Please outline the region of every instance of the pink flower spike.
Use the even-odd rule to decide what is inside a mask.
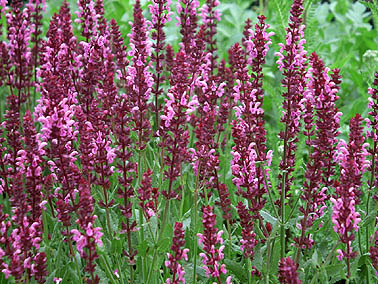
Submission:
[[[202,208],[203,216],[203,224],[204,230],[203,234],[198,234],[202,244],[203,244],[202,248],[204,252],[199,254],[202,259],[203,267],[206,273],[207,277],[219,277],[221,273],[226,274],[227,272],[225,264],[220,263],[224,259],[224,254],[222,253],[224,246],[217,247],[221,242],[220,235],[215,226],[216,224],[216,216],[213,212],[213,207],[207,206]]]
[[[175,253],[173,254],[167,253],[168,259],[165,263],[165,266],[170,269],[171,273],[173,273],[172,280],[168,278],[165,283],[177,284],[181,283],[185,284],[185,277],[184,279],[185,272],[183,268],[179,262],[183,259],[187,260],[187,254],[190,249],[181,249],[185,244],[185,231],[182,229],[184,224],[176,222],[174,228],[174,235],[172,243],[171,250]],[[177,273],[177,278],[175,277]]]
[[[300,284],[302,283],[298,277],[297,267],[293,260],[289,257],[285,258],[281,258],[279,265],[279,270],[278,279],[280,283],[285,284]]]

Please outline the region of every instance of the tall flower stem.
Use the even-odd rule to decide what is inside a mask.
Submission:
[[[282,181],[281,198],[281,214],[280,235],[281,253],[281,258],[284,258],[285,254],[285,178],[286,174],[284,173],[282,177]]]
[[[266,265],[266,269],[265,284],[269,284],[269,275],[270,269],[271,253],[271,244],[270,237],[267,241],[267,256]],[[273,240],[274,242],[274,239]]]
[[[251,272],[253,271],[251,271],[252,267],[251,260],[250,258],[247,259],[248,273],[248,284],[252,284],[252,276]]]
[[[346,258],[347,270],[347,282],[348,284],[351,276],[350,263],[350,258],[348,257]],[[348,241],[346,245],[347,249],[347,252],[351,251],[350,250],[350,244]],[[349,232],[345,231],[345,236],[348,237],[348,233]]]
[[[286,239],[285,232],[285,212],[286,182],[286,178],[287,172],[283,170],[282,174],[281,187],[280,212],[281,218],[280,230],[280,234],[281,254],[281,259],[285,257],[285,237]],[[287,145],[288,145],[287,140],[288,124],[286,124],[285,133],[283,159],[283,163],[284,167],[286,167],[286,163]],[[288,103],[288,117],[292,116],[291,115],[290,100]],[[290,90],[290,84],[287,89]]]
[[[264,1],[263,0],[259,0],[259,5],[260,15],[262,15],[264,11]]]
[[[152,272],[153,272],[157,256],[157,253],[158,245],[160,242],[163,235],[164,229],[166,225],[167,216],[169,211],[170,205],[170,199],[166,199],[165,208],[164,208],[162,224],[160,230],[159,234],[156,239],[157,239],[156,245],[155,245],[153,257],[152,264],[149,270],[147,275],[147,279],[146,284],[149,284],[152,276]]]
[[[194,194],[194,210],[193,214],[194,214],[193,218],[194,218],[193,234],[194,238],[197,234],[196,233],[198,215],[197,212],[197,204],[198,194],[199,178],[199,174],[197,174],[196,179],[195,189]],[[196,278],[197,272],[196,274],[197,266],[197,251],[198,247],[196,242],[194,240],[193,245],[193,267],[194,265],[193,272],[193,284],[196,284],[197,279]],[[200,168],[201,164],[199,164],[198,173],[200,172]]]
[[[372,159],[371,169],[370,173],[371,173],[369,185],[367,202],[366,205],[366,215],[370,214],[369,213],[369,204],[370,202],[372,189],[374,184],[375,174],[375,167],[376,153],[374,150]],[[369,236],[370,238],[369,230],[369,226],[366,226],[365,230],[366,234],[365,236],[366,238],[366,252],[370,251],[369,250]],[[377,149],[377,141],[374,141],[374,143],[373,150]]]
[[[141,181],[143,169],[142,162],[142,157],[144,161],[144,151],[139,148],[138,155],[138,172],[137,187],[141,186]],[[144,243],[145,239],[144,229],[143,224],[144,224],[143,217],[143,210],[140,206],[138,210],[139,212],[139,222],[140,226],[139,230],[140,234],[140,243]],[[143,280],[146,281],[147,277],[148,277],[146,265],[146,259],[144,256],[142,259],[142,270]]]
[[[232,245],[231,238],[231,227],[230,220],[227,220],[227,224],[228,236],[228,242],[229,240],[228,249],[228,257],[232,258],[231,257],[231,249]]]

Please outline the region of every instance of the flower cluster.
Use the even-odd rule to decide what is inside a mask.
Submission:
[[[298,276],[297,267],[293,260],[289,257],[285,258],[280,259],[279,267],[279,272],[278,279],[280,283],[285,284],[299,284],[303,283],[299,280]]]
[[[171,21],[171,15],[174,13],[170,11],[171,0],[153,0],[149,7],[150,12],[152,15],[152,27],[151,37],[154,42],[152,43],[152,47],[154,51],[151,56],[151,61],[155,62],[155,72],[152,76],[154,81],[154,86],[152,92],[154,95],[154,104],[153,108],[155,113],[155,124],[157,128],[159,124],[159,111],[160,113],[159,98],[163,94],[163,90],[161,87],[165,79],[163,72],[164,70],[164,63],[165,57],[164,53],[165,47],[165,42],[166,36],[164,32],[163,28],[167,22]]]
[[[369,110],[370,119],[366,119],[367,124],[368,128],[367,133],[367,138],[371,138],[373,141],[373,147],[368,150],[372,158],[371,164],[368,170],[371,172],[371,179],[369,182],[369,186],[371,189],[373,185],[377,186],[377,180],[375,177],[378,171],[377,167],[378,159],[377,155],[378,153],[378,132],[377,134],[378,126],[378,71],[377,71],[374,78],[373,87],[368,91],[371,96],[369,99]],[[371,237],[374,238],[374,245],[371,246],[369,250],[372,263],[376,271],[376,275],[378,276],[378,231],[376,226],[375,234]],[[378,222],[378,210],[377,213],[376,222]]]
[[[152,184],[152,176],[153,172],[148,168],[146,172],[143,175],[140,188],[138,190],[138,197],[140,201],[139,204],[142,209],[147,220],[148,220],[153,216],[155,216],[157,212],[158,198],[159,195],[158,188],[154,187],[153,189]]]
[[[169,186],[168,191],[163,191],[162,194],[168,199],[179,197],[181,195],[173,189],[173,183],[179,175],[181,170],[182,162],[189,160],[189,155],[187,147],[189,140],[189,133],[186,124],[190,118],[190,114],[195,111],[198,101],[196,96],[190,97],[190,88],[188,88],[189,80],[188,64],[186,61],[186,55],[183,51],[177,53],[174,64],[171,80],[172,87],[168,92],[166,102],[164,109],[164,113],[161,117],[161,125],[158,134],[162,139],[160,146],[166,148],[165,152],[164,161],[166,165],[169,165],[169,170],[165,172],[165,176],[169,181]]]
[[[325,67],[323,62],[316,53],[312,53],[310,57],[310,67],[307,72],[306,77],[308,80],[301,105],[305,124],[305,129],[304,134],[307,138],[308,152],[309,158],[307,164],[305,175],[304,191],[301,197],[307,204],[302,206],[299,209],[303,216],[298,227],[301,231],[300,238],[295,237],[294,241],[299,248],[311,248],[315,242],[305,232],[313,226],[314,221],[322,216],[326,207],[325,201],[329,199],[329,178],[334,171],[335,163],[336,137],[338,133],[340,113],[335,106],[335,103],[338,98],[337,94],[338,88],[334,81],[329,77],[329,69]],[[336,76],[339,71],[335,70],[331,76]],[[316,110],[316,120],[314,120],[315,114]],[[298,259],[300,250],[298,250]]]
[[[89,43],[90,37],[96,33],[96,26],[97,20],[95,8],[95,2],[88,0],[78,0],[77,2],[79,11],[76,12],[78,18],[74,21],[82,26],[82,30],[81,32],[82,36],[87,40],[85,41]]]
[[[280,168],[281,172],[278,177],[279,180],[285,181],[279,184],[279,191],[283,190],[285,195],[289,191],[293,178],[291,175],[294,169],[295,163],[295,152],[297,148],[298,136],[300,129],[300,120],[301,116],[300,103],[305,86],[305,74],[307,65],[306,58],[306,52],[304,48],[305,41],[304,36],[304,30],[305,26],[302,24],[303,20],[301,17],[303,13],[303,0],[294,0],[290,12],[290,21],[289,26],[286,30],[286,44],[280,43],[281,49],[276,54],[279,58],[277,61],[279,68],[283,74],[284,78],[281,82],[286,91],[283,95],[284,99],[283,104],[283,115],[281,120],[285,125],[285,130],[280,132],[279,136],[283,141],[283,157],[280,164]]]
[[[6,244],[6,250],[0,249],[0,266],[7,279],[11,274],[17,281],[26,276],[30,279],[33,278],[40,283],[45,283],[47,274],[46,254],[40,250],[42,241],[43,225],[42,220],[43,200],[42,190],[44,181],[42,174],[42,168],[47,165],[41,159],[44,152],[39,146],[37,142],[37,136],[31,113],[27,111],[24,117],[23,127],[25,136],[23,140],[24,146],[17,154],[17,172],[13,177],[12,187],[8,187],[8,191],[12,208],[12,214],[11,221],[8,220],[8,214],[2,214],[0,218],[1,226],[0,243]],[[4,255],[9,259],[9,264],[5,260]],[[25,185],[22,183],[25,179]]]
[[[138,132],[138,142],[137,149],[142,150],[146,147],[151,131],[151,125],[147,115],[148,113],[148,102],[154,81],[151,72],[149,71],[150,65],[147,59],[147,57],[151,56],[151,43],[148,38],[148,31],[147,22],[143,15],[139,0],[137,0],[134,9],[134,22],[130,23],[132,26],[132,33],[128,35],[130,38],[130,45],[131,49],[127,54],[132,57],[132,64],[128,69],[128,85],[129,93],[128,95],[131,102],[131,110],[134,126],[132,130]]]
[[[249,37],[244,40],[247,50],[243,51],[237,43],[232,50],[233,65],[235,69],[236,85],[234,88],[234,102],[240,104],[235,107],[236,113],[236,120],[233,121],[233,128],[232,133],[235,143],[232,154],[234,159],[231,162],[233,175],[236,177],[232,180],[238,189],[237,193],[251,201],[250,208],[257,217],[259,211],[264,206],[265,202],[263,195],[266,191],[265,178],[263,177],[269,173],[260,166],[256,166],[256,162],[261,162],[268,161],[268,167],[270,164],[272,152],[266,153],[266,132],[264,126],[264,112],[262,108],[263,98],[264,92],[262,88],[262,67],[265,62],[265,57],[271,44],[270,37],[274,34],[265,32],[269,26],[265,24],[265,16],[259,16],[259,23],[255,25],[255,31],[250,30],[245,34]],[[248,64],[252,67],[252,75],[248,71]],[[247,60],[245,54],[249,55]],[[240,188],[245,187],[245,191]]]
[[[332,220],[334,224],[334,229],[339,235],[341,242],[346,245],[346,250],[338,249],[338,259],[341,260],[345,257],[347,261],[348,277],[350,277],[350,266],[349,259],[354,257],[358,254],[352,250],[351,244],[355,237],[353,231],[358,231],[358,224],[361,220],[360,215],[356,210],[356,206],[360,201],[361,192],[359,188],[361,185],[361,178],[363,173],[369,165],[369,161],[366,160],[367,152],[365,148],[369,145],[364,144],[362,121],[361,115],[357,114],[350,122],[349,142],[347,146],[344,140],[339,142],[339,155],[337,159],[340,165],[341,173],[340,178],[340,182],[336,182],[336,195],[330,199],[334,205],[333,209]]]
[[[33,85],[32,79],[33,69],[32,52],[29,44],[31,41],[31,36],[32,30],[27,26],[31,21],[32,6],[29,5],[29,8],[23,9],[21,1],[12,1],[11,8],[6,12],[7,26],[8,31],[7,36],[8,42],[5,48],[7,49],[2,51],[8,53],[1,56],[6,56],[9,60],[6,65],[8,76],[8,80],[7,85],[13,86],[11,87],[12,93],[10,94],[17,96],[18,108],[20,108],[21,104],[26,102],[30,95],[30,90]]]
[[[188,56],[194,50],[194,43],[195,35],[197,27],[197,9],[200,5],[199,0],[177,0],[177,12],[179,16],[177,19],[178,22],[177,25],[181,25],[180,31],[182,38],[180,45],[181,49],[183,49]]]
[[[204,270],[205,269],[207,277],[212,277],[217,279],[218,283],[221,283],[220,277],[221,273],[226,274],[227,272],[225,264],[220,264],[224,257],[223,251],[225,247],[223,244],[222,236],[223,232],[222,230],[218,232],[216,225],[216,216],[213,212],[213,207],[209,206],[206,206],[202,208],[203,215],[202,217],[204,230],[203,234],[199,233],[196,235],[199,237],[198,244],[203,245],[202,250],[203,248],[204,253],[200,253],[202,260]],[[231,283],[231,275],[227,279],[227,284]],[[220,243],[222,245],[218,248],[215,247]]]
[[[368,105],[369,111],[369,115],[370,117],[366,119],[367,131],[367,139],[372,139],[373,145],[369,150],[368,148],[369,153],[372,157],[372,162],[368,170],[371,172],[371,179],[369,183],[370,190],[374,186],[378,187],[378,180],[373,177],[378,175],[378,166],[377,168],[378,162],[378,70],[375,74],[373,85],[375,87],[369,88],[368,92],[370,96]]]
[[[275,139],[268,139],[266,118],[274,112],[265,113],[265,87],[278,76],[272,68],[273,78],[264,78],[263,69],[269,54],[273,34],[263,15],[258,16],[256,25],[246,20],[241,42],[229,48],[227,59],[218,60],[217,27],[223,8],[218,0],[177,0],[178,24],[181,36],[178,50],[166,43],[172,0],[151,0],[147,15],[142,9],[145,1],[136,0],[127,44],[115,20],[106,20],[104,0],[77,0],[77,29],[74,25],[68,2],[64,1],[59,11],[51,17],[46,36],[42,35],[44,0],[14,1],[0,0],[0,93],[6,96],[0,131],[0,270],[9,282],[75,282],[75,275],[53,265],[66,264],[79,257],[72,265],[83,269],[82,282],[98,284],[104,267],[107,273],[102,281],[131,283],[164,281],[168,284],[185,283],[184,262],[193,257],[195,278],[198,252],[202,271],[209,282],[231,284],[232,278],[226,268],[233,270],[235,263],[247,268],[248,282],[270,278],[281,283],[299,284],[307,249],[316,246],[311,234],[315,221],[322,222],[328,205],[332,206],[332,224],[321,228],[327,233],[333,229],[339,237],[338,250],[330,252],[329,259],[335,254],[340,261],[346,259],[347,279],[352,282],[351,261],[357,254],[353,242],[361,221],[358,205],[365,205],[368,215],[373,188],[378,186],[378,71],[369,94],[369,117],[366,121],[371,145],[365,143],[361,116],[357,115],[349,122],[349,142],[338,139],[341,113],[336,107],[341,80],[339,69],[329,70],[315,52],[308,57],[305,49],[303,9],[304,0],[292,0],[288,29],[278,54],[277,65],[282,74],[283,104],[279,137],[283,151],[276,179],[270,175],[273,151],[268,148]],[[366,251],[370,252],[373,267],[378,270],[378,228],[373,237],[375,242],[368,243],[369,227],[366,221]],[[298,155],[306,162],[304,176],[295,156],[301,145],[307,148]],[[281,259],[277,270],[274,239],[279,235]],[[191,256],[185,245],[186,226],[189,238],[198,237],[198,244],[192,240]],[[362,189],[365,172],[371,172],[366,199]],[[266,252],[265,265],[256,260],[259,249]],[[168,232],[173,238],[169,253],[164,243]],[[221,225],[227,228],[227,243],[223,243]],[[57,261],[51,258],[53,251],[63,252]],[[166,279],[161,280],[161,265],[165,266]],[[290,225],[296,219],[299,235]],[[228,265],[225,250],[229,258],[239,256]],[[287,245],[290,239],[294,241],[294,248]],[[204,227],[199,234],[198,227],[200,221]],[[111,248],[111,258],[104,254]],[[159,253],[166,253],[167,258],[159,257]],[[156,244],[147,249],[151,240]],[[294,185],[304,187],[294,191]],[[295,252],[295,258],[285,257]],[[100,252],[103,241],[106,249]],[[223,218],[216,219],[218,211]],[[202,209],[199,217],[197,207]]]
[[[190,250],[185,248],[183,250],[182,248],[185,244],[185,232],[183,229],[183,223],[176,222],[174,228],[174,234],[171,249],[174,253],[174,255],[167,252],[168,259],[165,263],[165,266],[171,270],[172,276],[172,281],[169,277],[165,283],[168,284],[177,284],[181,283],[185,284],[185,277],[184,279],[185,272],[183,268],[179,262],[183,259],[188,260],[187,254]]]
[[[258,242],[256,238],[256,234],[254,232],[254,227],[253,220],[248,210],[242,202],[238,202],[237,208],[238,214],[240,218],[240,224],[242,228],[241,251],[242,249],[244,257],[248,258],[253,260],[254,254],[254,250]],[[251,276],[255,275],[260,276],[260,272],[258,271],[256,267],[252,266]]]
[[[81,231],[72,228],[71,233],[73,235],[72,239],[76,242],[76,246],[82,258],[87,261],[85,268],[85,270],[91,274],[91,279],[88,279],[87,283],[99,283],[100,278],[96,275],[94,275],[95,267],[96,266],[95,261],[98,257],[96,249],[96,245],[102,246],[101,236],[103,235],[100,227],[94,227],[94,223],[98,216],[93,215],[93,199],[87,182],[82,178],[80,185],[78,209],[78,218],[75,222],[81,227]]]
[[[205,28],[205,41],[207,44],[207,50],[211,57],[210,60],[210,74],[213,74],[217,66],[217,60],[216,62],[217,57],[216,52],[217,49],[216,44],[216,38],[215,40],[216,32],[217,22],[220,22],[221,12],[215,8],[220,4],[219,0],[206,0],[206,2],[199,10],[201,14],[202,22]]]

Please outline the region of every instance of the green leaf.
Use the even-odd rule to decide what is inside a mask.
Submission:
[[[169,238],[165,238],[161,240],[158,244],[158,250],[160,253],[164,253],[169,250],[170,242],[171,244],[171,239]]]
[[[277,218],[273,217],[269,212],[262,210],[261,209],[260,213],[264,220],[272,224],[272,226],[275,226],[277,222]]]
[[[335,264],[331,265],[328,265],[325,269],[325,270],[327,277],[331,277],[331,279],[330,283],[334,283],[344,278],[345,274],[344,270],[345,268],[345,263],[343,262]]]
[[[138,254],[139,255],[142,257],[145,257],[147,254],[147,248],[149,248],[149,246],[147,242],[143,242],[139,244],[138,244],[137,248]]]
[[[122,252],[123,246],[124,241],[120,239],[117,237],[115,237],[111,242],[111,250],[112,254],[120,254]]]
[[[233,260],[225,259],[224,262],[225,263],[228,270],[232,271],[236,278],[240,280],[241,283],[247,283],[248,280],[246,276],[247,274],[245,265],[242,264]]]
[[[319,267],[320,266],[319,263],[319,259],[317,250],[315,250],[311,258],[312,262],[315,267]]]

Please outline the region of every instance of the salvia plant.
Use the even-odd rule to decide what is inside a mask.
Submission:
[[[76,13],[64,2],[44,30],[43,23],[47,4],[43,1],[0,0],[0,92],[5,95],[5,111],[1,113],[0,142],[0,283],[171,283],[377,283],[378,274],[378,69],[365,95],[368,112],[352,115],[348,127],[342,128],[343,114],[338,107],[342,92],[341,72],[336,65],[328,67],[325,60],[306,41],[306,13],[304,0],[287,1],[290,7],[287,28],[281,31],[279,26],[270,27],[269,20],[262,14],[245,22],[241,40],[228,47],[218,45],[217,34],[222,15],[219,0],[176,0],[149,0],[146,5],[138,0],[134,4],[127,34],[123,34],[116,21],[106,19],[103,0],[78,0]],[[276,88],[281,94],[276,128],[270,126],[266,119],[264,96],[272,96],[271,85],[266,91],[265,76],[273,76],[265,68],[268,54],[275,57],[279,74]],[[180,44],[175,45],[168,41],[167,26],[176,17]],[[284,41],[276,46],[271,42],[277,32]],[[373,13],[377,3],[366,1]]]

